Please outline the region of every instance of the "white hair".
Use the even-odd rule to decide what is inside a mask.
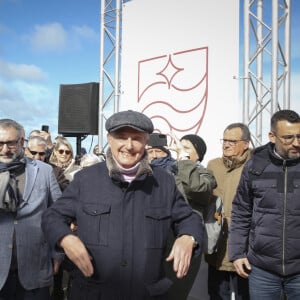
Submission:
[[[102,161],[97,155],[91,153],[87,153],[82,156],[80,161],[80,165],[82,168],[87,167]]]

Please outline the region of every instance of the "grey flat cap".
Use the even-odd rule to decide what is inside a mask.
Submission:
[[[106,122],[105,125],[106,130],[110,133],[124,127],[130,127],[141,132],[145,132],[152,133],[154,129],[153,124],[150,118],[149,118],[145,115],[141,113],[136,111],[128,110],[129,111],[124,111],[118,112],[109,117]]]

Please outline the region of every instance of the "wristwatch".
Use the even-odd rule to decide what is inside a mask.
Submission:
[[[193,243],[193,248],[197,247],[198,245],[198,243],[192,235],[191,238],[194,244]]]

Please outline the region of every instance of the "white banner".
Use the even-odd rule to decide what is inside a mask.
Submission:
[[[221,154],[221,145],[218,140],[222,137],[224,128],[229,124],[242,121],[238,90],[239,82],[233,77],[238,77],[239,70],[239,1],[233,0],[224,1],[220,0],[134,0],[123,4],[122,25],[122,62],[121,85],[122,95],[120,105],[120,110],[133,109],[143,112],[153,120],[155,131],[167,134],[171,132],[180,137],[191,133],[200,135],[207,143],[208,149],[204,162]]]

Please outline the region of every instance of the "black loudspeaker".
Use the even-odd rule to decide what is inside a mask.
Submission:
[[[97,135],[98,133],[99,100],[99,83],[93,82],[77,84],[64,84],[60,85],[59,102],[58,133],[62,134],[65,136],[92,135]]]

